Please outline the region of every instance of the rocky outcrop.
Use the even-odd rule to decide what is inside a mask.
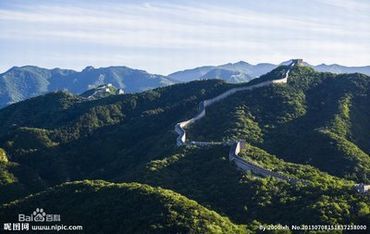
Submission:
[[[112,95],[120,95],[124,94],[124,91],[122,89],[118,89],[115,87],[110,83],[106,84],[100,85],[94,88],[87,91],[80,95],[82,97],[92,100],[98,99]]]

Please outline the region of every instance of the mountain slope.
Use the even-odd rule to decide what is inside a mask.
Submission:
[[[194,125],[190,130],[191,139],[202,141],[206,139],[216,141],[241,138],[271,152],[288,161],[311,164],[334,175],[367,182],[370,175],[370,149],[365,141],[369,128],[364,119],[369,118],[368,112],[351,111],[358,109],[369,110],[365,105],[369,98],[370,78],[360,74],[337,75],[325,73],[318,73],[307,67],[300,66],[292,70],[287,85],[257,89],[250,92],[239,93],[209,108],[207,117]],[[212,131],[208,131],[212,126],[219,126]]]
[[[252,65],[242,61],[235,63],[230,63],[222,65],[216,66],[207,66],[190,69],[173,73],[167,76],[179,81],[186,82],[195,80],[210,79],[219,79],[224,80],[228,82],[235,83],[245,82],[249,81],[254,78],[266,73],[270,71],[276,67],[276,65],[265,63],[258,64],[256,65]]]
[[[218,232],[237,233],[246,233],[246,229],[240,226],[235,225],[229,220],[189,199],[171,191],[140,184],[136,183],[119,184],[115,184],[102,181],[85,181],[81,182],[68,183],[55,187],[49,189],[43,192],[0,208],[1,223],[15,221],[10,218],[6,221],[5,217],[17,217],[19,210],[26,214],[32,213],[33,209],[30,207],[42,207],[44,211],[51,213],[57,213],[61,215],[62,224],[75,224],[84,225],[84,233],[90,233],[98,231],[102,233],[214,233]],[[106,215],[110,215],[108,219]]]
[[[323,64],[319,64],[321,65],[314,66],[314,68],[316,71],[323,72],[330,72],[339,74],[342,73],[361,73],[370,76],[370,66],[354,67],[349,67],[336,64],[329,65]]]
[[[208,73],[208,72],[214,68],[214,66],[201,66],[203,67],[198,67],[193,69],[189,69],[182,71],[175,72],[168,75],[170,77],[178,81],[184,82],[188,82],[199,79],[201,77]]]
[[[115,87],[120,88],[129,93],[138,92],[159,87],[175,83],[170,79],[160,75],[153,75],[141,70],[132,69],[127,67],[116,67],[98,68],[88,67],[71,77],[67,77],[67,79],[72,80],[65,86],[68,90],[74,93],[80,93],[86,90],[103,84],[110,83]]]
[[[45,69],[32,66],[26,66],[24,67],[14,67],[2,74],[0,74],[0,107],[5,105],[23,100],[33,96],[36,96],[48,92],[51,81],[51,79],[58,80],[63,77],[75,74],[76,72],[69,70],[54,69],[52,70]]]
[[[268,63],[261,63],[254,65],[248,63],[243,61],[240,61],[236,63],[230,63],[218,66],[219,68],[224,69],[241,72],[251,77],[251,78],[255,78],[267,73],[268,72],[276,68],[278,66]]]
[[[179,71],[168,75],[170,77],[179,81],[186,82],[202,79],[215,79],[215,78],[224,80],[228,82],[245,82],[249,81],[254,78],[258,77],[271,71],[279,66],[274,64],[266,63],[262,63],[254,65],[242,61],[235,63],[230,63],[222,65],[216,66],[209,66],[199,67],[192,69],[188,69],[183,71]],[[338,74],[343,73],[362,73],[370,76],[370,66],[356,67],[348,67],[335,64],[331,65],[321,64],[316,66],[305,63],[305,65],[313,68],[317,71],[322,72],[329,72]],[[232,79],[231,75],[232,76],[237,74],[244,79]],[[285,65],[290,64],[291,60],[283,62],[280,65]]]
[[[23,67],[14,67],[8,71],[0,75],[0,107],[38,95],[60,90],[67,90],[75,94],[79,94],[88,90],[107,83],[111,83],[116,87],[129,93],[142,91],[172,84],[175,82],[169,78],[159,75],[153,75],[141,70],[137,70],[126,67],[116,67],[98,68],[88,67],[80,72],[70,70],[54,69],[50,70],[32,66],[27,66]]]
[[[251,80],[253,78],[251,77],[245,73],[238,71],[229,70],[225,69],[216,68],[211,70],[204,75],[199,78],[201,80],[214,79],[218,79],[223,80],[229,83],[238,83],[247,82]]]
[[[246,225],[252,229],[262,223],[299,224],[337,224],[350,223],[361,224],[369,222],[369,197],[356,192],[353,188],[356,183],[368,182],[368,147],[369,77],[358,74],[339,75],[316,72],[310,68],[298,66],[292,70],[287,83],[236,93],[207,109],[207,116],[188,130],[190,140],[243,139],[247,141],[247,147],[240,156],[270,170],[305,181],[295,184],[269,177],[263,178],[247,172],[238,171],[228,160],[229,146],[217,145],[205,147],[188,146],[176,147],[177,134],[173,130],[176,123],[193,117],[201,101],[212,98],[230,89],[274,79],[280,79],[286,67],[282,66],[248,84],[229,84],[219,80],[206,80],[174,85],[134,94],[116,95],[91,101],[65,92],[59,92],[33,98],[10,106],[0,110],[0,147],[5,150],[7,160],[3,160],[4,184],[0,185],[0,189],[11,192],[0,193],[1,202],[6,203],[68,181],[91,179],[100,179],[117,182],[137,182],[155,187],[159,186],[176,192],[223,216],[227,216],[233,223]],[[30,210],[36,208],[27,203],[26,207]],[[7,190],[10,186],[23,189]],[[110,214],[104,213],[104,218],[110,219]],[[33,184],[27,183],[27,179],[32,180]]]
[[[77,94],[104,84],[110,83],[127,93],[140,92],[146,90],[169,85],[179,82],[187,82],[195,80],[212,79],[220,79],[232,83],[238,83],[247,82],[254,78],[258,77],[274,69],[277,65],[266,63],[262,63],[254,65],[241,61],[236,63],[232,63],[216,66],[207,66],[190,69],[173,73],[168,76],[154,75],[141,70],[132,69],[127,67],[119,66],[100,68],[86,67],[83,71],[79,72],[63,69],[46,69],[33,66],[15,67],[0,75],[0,108],[19,101],[50,92],[65,90]],[[370,75],[370,67],[347,67],[339,65],[327,65],[323,64],[316,66],[308,65],[319,71],[323,72],[344,73],[348,73],[359,72],[365,74]],[[288,61],[282,64],[289,63]]]
[[[118,89],[111,84],[110,83],[106,84],[100,85],[95,88],[89,90],[79,95],[82,97],[84,97],[90,99],[97,99],[110,96],[111,95],[119,95],[124,94],[124,91],[122,89]]]
[[[253,160],[263,166],[285,171],[288,175],[307,180],[309,184],[291,184],[285,181],[279,181],[272,178],[261,178],[249,173],[242,173],[236,169],[234,165],[228,162],[227,155],[230,147],[218,146],[204,148],[194,147],[183,148],[172,154],[168,154],[163,158],[151,161],[138,170],[137,174],[133,174],[130,179],[138,180],[143,183],[169,188],[210,207],[219,213],[225,214],[232,220],[237,223],[249,224],[255,221],[262,223],[278,223],[282,224],[303,223],[341,223],[349,219],[356,223],[370,218],[368,213],[360,213],[361,208],[367,210],[368,197],[357,194],[353,191],[351,183],[328,175],[310,166],[293,164],[282,161],[262,150],[255,148],[250,148],[246,151],[242,152],[242,156],[248,158],[255,155]],[[350,208],[354,208],[349,218]],[[340,204],[341,209],[333,208]]]

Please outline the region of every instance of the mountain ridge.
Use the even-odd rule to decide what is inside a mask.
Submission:
[[[282,66],[247,84],[230,84],[220,80],[204,80],[172,85],[143,92],[123,95],[113,95],[95,100],[90,100],[65,92],[51,93],[17,103],[0,110],[0,147],[6,156],[0,163],[0,212],[7,212],[7,207],[29,195],[50,189],[66,182],[96,179],[119,183],[135,182],[168,189],[196,202],[209,210],[228,217],[232,223],[250,226],[266,223],[283,224],[326,224],[330,225],[348,223],[361,224],[369,222],[369,196],[365,196],[354,189],[355,184],[361,182],[368,183],[370,146],[367,141],[370,127],[367,120],[370,115],[369,102],[370,77],[360,74],[337,74],[316,72],[311,67],[297,66],[292,69],[286,84],[272,85],[236,93],[208,107],[206,116],[189,127],[187,134],[192,141],[206,141],[225,142],[245,139],[246,145],[238,155],[244,160],[286,177],[306,181],[308,183],[292,183],[269,176],[263,177],[247,171],[239,171],[228,159],[230,147],[223,145],[210,145],[202,148],[195,145],[176,146],[177,135],[173,128],[179,122],[189,120],[198,113],[200,102],[214,98],[232,89],[280,79],[286,70]],[[105,213],[106,199],[98,199],[95,204]],[[33,203],[23,203],[27,210],[35,209]],[[137,214],[127,215],[127,219],[138,220]],[[142,222],[150,222],[151,217],[143,216]],[[89,197],[82,192],[79,201]],[[121,197],[113,195],[119,205]],[[104,214],[104,218],[110,219],[109,212]],[[63,204],[52,201],[51,205]],[[37,199],[40,204],[46,199]]]
[[[152,74],[140,69],[135,69],[125,66],[112,66],[95,68],[92,66],[87,66],[79,72],[71,69],[53,68],[49,69],[31,65],[19,66],[14,66],[0,75],[0,108],[13,103],[32,97],[50,92],[62,90],[66,90],[76,94],[80,94],[88,90],[107,83],[111,83],[116,87],[123,90],[126,93],[137,92],[173,84],[180,82],[187,82],[195,80],[220,79],[230,83],[245,83],[270,71],[279,66],[271,63],[260,63],[255,65],[242,61],[231,63],[215,66],[204,66],[172,73],[167,76]],[[328,65],[322,64],[315,66],[308,64],[304,64],[313,67],[320,72],[349,73],[358,72],[370,75],[370,66],[354,67],[347,67],[336,64]],[[280,63],[283,64],[288,64],[291,60]]]
[[[254,65],[244,61],[240,61],[235,63],[229,63],[220,65],[210,66],[205,66],[193,68],[186,69],[182,71],[178,71],[170,74],[168,76],[181,81],[186,82],[192,80],[200,79],[208,73],[215,69],[224,69],[230,71],[237,72],[241,72],[249,78],[242,81],[245,82],[260,76],[274,69],[280,65],[286,65],[292,62],[290,59],[279,64],[265,63],[258,63]],[[305,62],[305,65],[312,67],[316,70],[320,72],[331,72],[339,74],[340,73],[352,73],[359,72],[370,76],[370,65],[366,66],[345,66],[336,64],[332,64],[326,65],[327,64],[312,65]],[[231,76],[227,76],[223,79],[227,80]],[[209,78],[213,76],[208,76]]]
[[[34,66],[25,66],[21,67],[13,67],[4,73],[0,74],[0,107],[38,95],[61,90],[67,90],[75,94],[79,94],[84,92],[89,89],[93,88],[106,83],[111,83],[118,88],[124,90],[129,93],[134,92],[139,92],[150,89],[168,85],[176,83],[172,79],[164,76],[147,73],[146,71],[131,68],[123,66],[116,66],[97,68],[89,66],[79,72],[72,70],[56,68],[52,69],[47,69]]]
[[[50,188],[47,190],[5,206],[0,207],[1,222],[9,221],[5,217],[9,218],[18,215],[20,209],[24,212],[33,213],[28,207],[36,206],[41,207],[47,212],[49,211],[58,212],[62,219],[64,224],[76,224],[76,222],[84,227],[84,232],[91,233],[97,231],[107,233],[114,233],[118,232],[123,233],[165,233],[184,233],[193,232],[212,233],[222,230],[232,233],[247,233],[246,228],[241,225],[236,225],[227,218],[222,216],[215,212],[173,191],[137,183],[111,183],[100,180],[85,180],[83,181],[71,182]],[[102,210],[102,205],[110,209],[111,219],[102,218],[100,213],[95,211]],[[80,214],[81,210],[84,214],[82,219]]]

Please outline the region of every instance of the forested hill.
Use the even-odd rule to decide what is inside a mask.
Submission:
[[[0,208],[0,214],[13,214],[15,207],[23,207],[31,210],[35,204],[48,200],[51,207],[64,211],[70,209],[57,204],[51,197],[60,196],[72,186],[88,187],[88,193],[72,193],[70,199],[77,202],[86,197],[101,207],[110,199],[113,205],[125,196],[114,196],[131,187],[155,191],[146,194],[161,201],[160,206],[153,210],[152,216],[128,215],[127,210],[115,210],[125,222],[150,222],[156,227],[169,227],[180,232],[210,230],[188,212],[194,204],[206,217],[210,211],[214,215],[208,221],[219,231],[254,230],[260,223],[301,224],[369,223],[369,197],[355,191],[352,186],[361,182],[369,183],[370,147],[368,140],[370,136],[370,95],[370,79],[367,75],[355,74],[336,75],[329,73],[319,73],[308,67],[297,66],[292,69],[287,83],[237,93],[210,107],[205,118],[193,125],[188,131],[190,139],[199,140],[205,139],[228,140],[245,139],[248,146],[240,156],[268,169],[306,182],[293,184],[238,171],[227,159],[229,147],[220,145],[203,148],[194,146],[176,147],[176,134],[173,130],[176,123],[191,118],[197,111],[199,102],[216,96],[231,88],[249,84],[230,84],[217,80],[198,81],[170,86],[134,94],[116,95],[91,101],[65,92],[52,93],[27,100],[0,110],[0,181],[0,201],[5,204]],[[161,199],[162,193],[172,197],[181,196],[177,212],[185,217],[181,225],[172,216],[162,219],[152,220],[153,216],[163,214],[163,207],[170,207],[174,200]],[[114,185],[100,181],[98,187],[79,182],[75,185],[66,184],[61,187],[51,187],[70,181],[86,180],[84,179],[146,184],[152,187],[136,184]],[[282,66],[260,78],[261,80],[280,79]],[[105,199],[100,199],[101,187],[109,194]],[[81,220],[83,224],[92,223],[100,217],[92,217],[93,221]],[[43,191],[47,191],[23,200],[25,196]],[[109,220],[109,212],[101,212]],[[21,199],[15,203],[4,205],[16,199]],[[158,186],[174,191],[161,190]]]
[[[100,68],[95,68],[91,66],[87,67],[79,72],[73,70],[61,69],[57,68],[53,69],[47,69],[34,66],[25,66],[21,67],[14,67],[5,72],[0,75],[0,108],[13,103],[50,92],[54,92],[58,90],[66,90],[75,94],[80,94],[86,91],[108,83],[112,84],[117,88],[121,89],[128,93],[137,92],[173,84],[176,83],[171,78],[159,75],[151,74],[144,71],[121,66],[115,66]]]
[[[370,116],[369,77],[361,74],[339,75],[328,73],[318,73],[307,67],[299,67],[292,71],[288,80],[288,85],[271,87],[236,94],[228,99],[209,108],[207,117],[193,126],[189,132],[193,140],[202,140],[207,139],[217,141],[235,139],[243,139],[250,143],[278,156],[283,159],[297,163],[310,164],[334,175],[352,179],[359,182],[363,181],[369,183],[370,163],[369,152],[370,126],[367,120]],[[219,126],[211,132],[207,130],[212,126]]]
[[[215,233],[221,231],[231,233],[246,233],[245,228],[232,224],[229,219],[207,209],[197,203],[186,198],[172,191],[134,183],[113,184],[102,181],[84,181],[82,182],[67,183],[48,190],[44,192],[9,205],[0,211],[1,222],[5,215],[11,214],[16,218],[20,210],[27,213],[31,213],[34,211],[29,207],[43,207],[43,211],[51,211],[61,213],[65,224],[76,224],[77,221],[84,224],[84,231],[87,233],[95,233],[98,229],[100,233],[192,233],[196,232],[200,233]],[[108,212],[109,218],[100,212],[103,207]]]

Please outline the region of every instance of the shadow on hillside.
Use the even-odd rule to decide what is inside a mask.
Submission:
[[[319,86],[312,88],[305,93],[306,111],[304,115],[282,124],[276,126],[265,133],[264,139],[264,143],[261,147],[287,161],[312,165],[323,171],[325,171],[333,175],[343,177],[353,173],[356,165],[356,162],[347,157],[342,149],[338,148],[336,140],[325,134],[320,130],[328,127],[329,122],[333,120],[338,112],[338,102],[346,93],[346,89],[333,89],[333,80],[326,80],[329,82],[324,82]]]
[[[292,208],[292,213],[282,213],[281,205],[279,200],[276,196],[281,196],[280,189],[293,191],[295,188],[285,182],[279,182],[271,178],[259,179],[254,175],[242,173],[236,169],[234,165],[228,161],[228,155],[229,147],[225,146],[214,146],[207,148],[193,148],[179,149],[171,155],[150,163],[141,169],[137,174],[127,180],[138,182],[161,187],[173,190],[189,198],[198,202],[202,205],[219,213],[219,214],[228,216],[234,222],[241,224],[250,222],[256,219],[267,223],[280,222],[285,222],[282,220],[299,220],[291,214],[303,213],[308,211],[302,207],[298,207],[299,201],[284,205]],[[277,199],[274,203],[270,203],[264,199],[268,198],[273,200]],[[266,198],[263,191],[269,191]]]

